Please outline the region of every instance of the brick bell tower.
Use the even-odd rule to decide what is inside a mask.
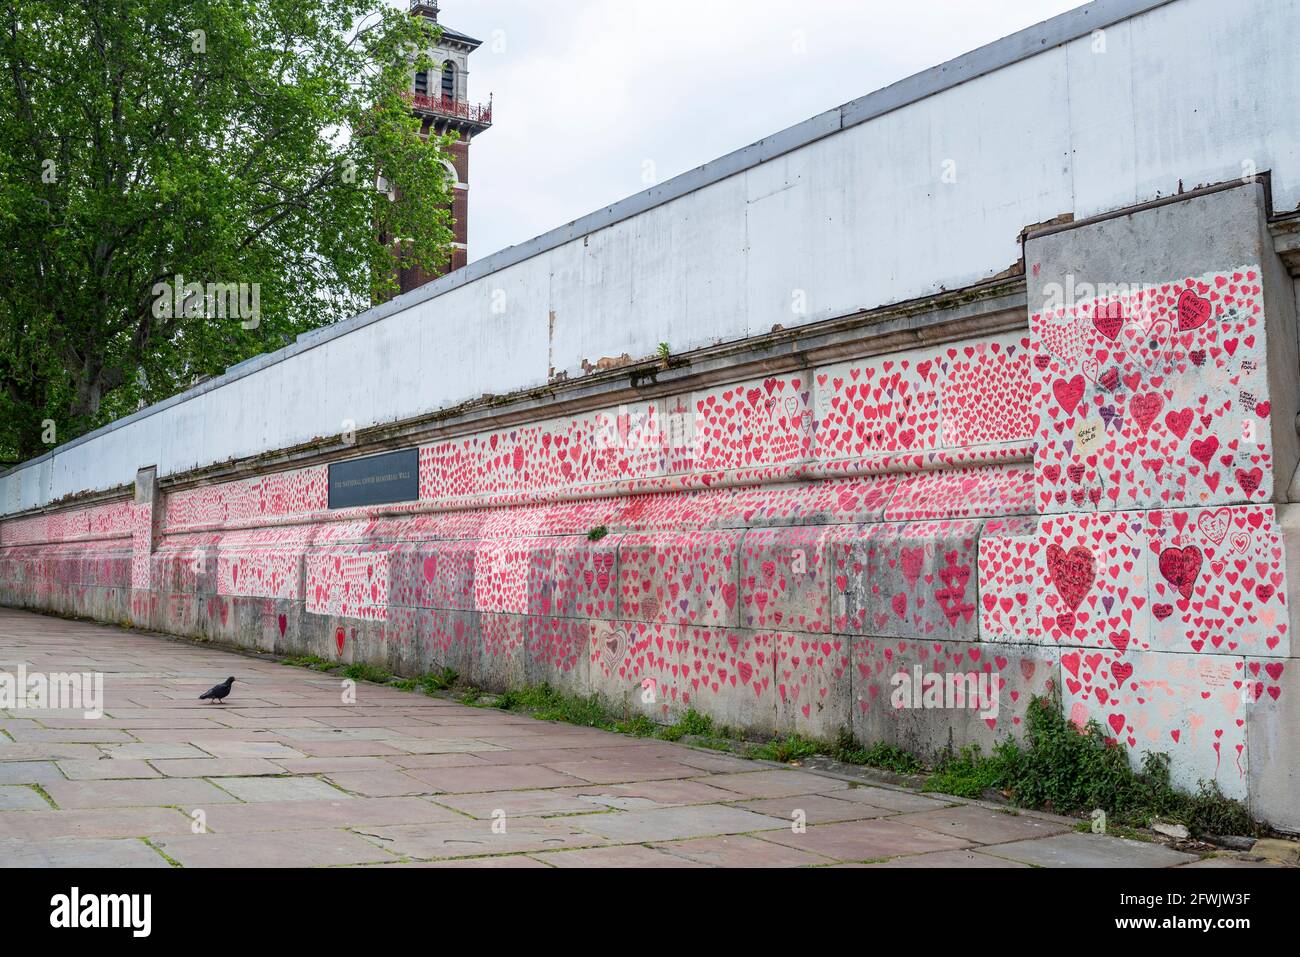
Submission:
[[[439,6],[437,0],[410,0],[410,12],[441,26],[441,37],[430,52],[435,69],[413,73],[412,102],[414,114],[420,119],[422,134],[456,133],[460,138],[451,148],[447,174],[453,180],[453,248],[446,272],[455,270],[467,264],[469,167],[469,148],[474,137],[492,126],[492,105],[470,103],[468,96],[468,57],[483,42],[439,23]],[[404,293],[430,282],[444,273],[428,273],[417,268],[401,268],[399,272],[399,292]]]

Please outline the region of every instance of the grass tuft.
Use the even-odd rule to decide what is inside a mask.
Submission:
[[[712,738],[717,735],[711,718],[698,712],[691,708],[674,724],[657,730],[657,737],[667,741],[678,741],[687,736]]]
[[[747,749],[747,756],[755,759],[787,763],[820,754],[825,752],[825,746],[796,734],[780,737],[761,745],[754,745]]]
[[[426,674],[415,678],[406,678],[393,682],[394,687],[404,691],[420,691],[427,695],[432,695],[440,691],[444,691],[453,686],[458,679],[458,674],[455,670],[445,666],[440,671]]]
[[[339,674],[348,679],[355,681],[363,681],[375,683],[387,683],[391,677],[389,673],[377,667],[364,663],[354,663],[343,667],[339,670]]]
[[[988,790],[995,787],[999,781],[995,762],[984,760],[977,746],[971,746],[956,754],[950,755],[940,762],[922,786],[922,791],[939,793],[968,798],[979,798]]]
[[[881,742],[868,747],[860,746],[848,729],[842,729],[833,748],[827,753],[836,760],[844,763],[875,768],[902,775],[918,774],[925,769],[922,763],[912,754],[899,747]]]
[[[291,657],[280,660],[282,664],[287,666],[302,667],[321,672],[331,672],[339,667],[338,663],[327,660],[314,655],[307,655],[303,656]]]

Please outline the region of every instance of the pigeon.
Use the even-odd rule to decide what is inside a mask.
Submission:
[[[200,696],[199,700],[211,699],[221,703],[231,692],[235,679],[232,675],[223,683],[215,686]]]

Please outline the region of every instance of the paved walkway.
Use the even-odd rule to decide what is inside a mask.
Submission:
[[[11,866],[117,866],[142,867],[380,865],[411,866],[898,866],[1021,867],[1033,865],[1180,866],[1198,859],[1163,846],[1075,832],[1070,821],[1043,814],[1015,813],[752,762],[685,746],[551,723],[376,686],[359,685],[356,704],[344,706],[337,677],[120,629],[0,609],[0,672],[104,672],[106,715],[89,721],[78,711],[0,710],[0,863]],[[198,701],[198,695],[230,674],[238,679],[224,707]],[[791,826],[799,811],[806,815],[806,829]]]

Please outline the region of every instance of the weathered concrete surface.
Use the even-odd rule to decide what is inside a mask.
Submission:
[[[106,716],[94,721],[70,711],[10,711],[0,718],[0,778],[5,790],[36,799],[0,804],[0,856],[10,866],[168,866],[341,866],[819,866],[870,861],[902,866],[990,867],[1017,863],[1170,866],[1196,861],[1195,856],[1112,838],[1076,835],[1052,815],[1009,815],[973,803],[848,782],[803,770],[758,765],[724,754],[562,725],[369,685],[359,685],[355,704],[343,705],[337,678],[113,627],[66,621],[0,609],[0,666],[40,672],[94,670],[105,673]],[[236,675],[236,691],[223,707],[196,699],[219,676]],[[801,809],[809,826],[801,834],[790,826]],[[90,766],[106,769],[92,780],[80,773]]]

